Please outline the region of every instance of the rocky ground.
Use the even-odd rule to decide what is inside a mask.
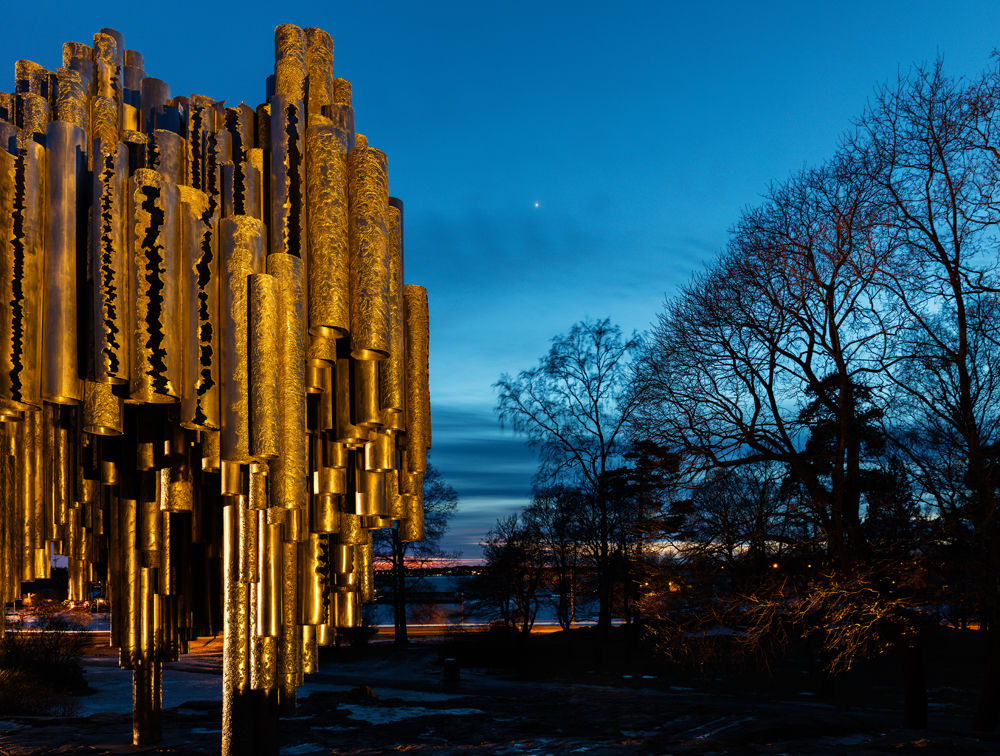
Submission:
[[[462,669],[459,682],[443,682],[441,652],[434,644],[414,644],[404,650],[385,646],[368,654],[327,661],[300,691],[298,711],[280,723],[281,754],[349,754],[359,756],[403,752],[434,754],[717,754],[810,756],[816,754],[882,755],[889,754],[1000,754],[1000,736],[970,737],[962,720],[935,714],[930,731],[898,730],[899,712],[870,708],[862,710],[805,701],[780,701],[671,686],[653,676],[598,677],[593,684],[572,680],[527,680],[481,668]],[[80,700],[80,716],[61,718],[0,718],[0,755],[157,753],[183,755],[218,754],[221,732],[221,644],[217,641],[201,643],[184,661],[168,666],[164,676],[163,742],[142,749],[131,747],[130,674],[116,670],[115,656],[107,651],[87,657],[85,663],[93,694]]]

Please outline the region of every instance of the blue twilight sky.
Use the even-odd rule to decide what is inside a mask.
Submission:
[[[146,73],[169,82],[174,95],[195,93],[254,106],[264,101],[264,80],[273,70],[273,27],[284,22],[323,28],[335,37],[335,74],[352,81],[358,130],[388,154],[390,193],[405,201],[406,281],[427,286],[430,296],[434,463],[460,494],[461,508],[444,547],[478,558],[478,540],[496,518],[524,504],[536,463],[519,438],[500,432],[492,412],[498,375],[531,367],[547,351],[549,339],[584,317],[610,318],[626,331],[647,329],[668,296],[721,248],[742,207],[755,204],[768,183],[828,158],[877,85],[941,54],[949,74],[976,76],[1000,44],[1000,4],[993,2],[628,2],[241,2],[55,2],[7,4],[0,67],[13,87],[14,60],[27,57],[50,68],[59,66],[63,41],[88,42],[100,27],[116,28],[145,58]]]

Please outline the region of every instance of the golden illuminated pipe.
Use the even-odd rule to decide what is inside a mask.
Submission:
[[[326,622],[326,612],[324,602],[327,581],[321,567],[327,547],[327,536],[313,532],[309,534],[306,540],[299,545],[298,564],[299,583],[298,588],[299,608],[298,625],[318,625]]]
[[[250,630],[248,622],[248,586],[240,581],[240,557],[241,547],[239,502],[223,506],[223,580],[224,602],[223,669],[223,703],[222,730],[223,752],[249,753],[252,749],[250,735],[252,731],[249,693],[250,689]]]
[[[354,628],[359,622],[360,618],[358,610],[358,595],[354,590],[345,592],[339,591],[333,592],[331,595],[333,621],[338,628]]]
[[[246,160],[246,150],[253,148],[255,139],[254,128],[254,121],[255,115],[254,110],[242,102],[240,105],[234,108],[229,107],[225,108],[224,127],[231,136],[232,162],[238,164]]]
[[[135,499],[119,498],[118,503],[119,515],[118,536],[119,572],[120,594],[118,602],[123,615],[120,631],[120,662],[123,669],[132,669],[141,662],[140,635],[140,577],[139,554],[135,547],[135,542],[138,523],[138,504]]]
[[[113,386],[108,383],[86,381],[83,414],[83,430],[88,433],[96,435],[109,436],[121,435],[123,431],[123,413],[124,409],[123,398],[115,394]]]
[[[211,193],[210,160],[209,137],[217,131],[216,122],[216,101],[202,95],[192,95],[189,100],[185,119],[186,131],[185,137],[188,184],[195,189]]]
[[[405,369],[402,242],[402,202],[390,197],[387,214],[389,238],[390,342],[390,356],[379,365],[380,406],[385,431],[390,434],[405,431]]]
[[[371,531],[366,531],[367,535],[366,542],[355,547],[357,551],[356,571],[358,572],[358,598],[363,603],[371,603],[374,599],[374,564]]]
[[[311,520],[311,530],[315,533],[339,533],[341,515],[339,502],[343,494],[320,493],[313,496],[313,508]]]
[[[305,436],[305,400],[304,377],[305,353],[303,312],[302,261],[294,256],[273,252],[267,258],[268,271],[278,282],[281,294],[279,316],[280,338],[280,361],[279,382],[281,387],[280,418],[281,447],[279,456],[271,463],[271,489],[270,494],[272,505],[289,508],[306,506],[307,500],[307,472]]]
[[[194,508],[194,486],[190,466],[187,457],[176,457],[168,467],[164,467],[159,471],[160,481],[160,509],[165,512],[191,512]]]
[[[78,210],[83,181],[87,170],[86,156],[88,151],[86,131],[73,124],[55,121],[48,124],[46,135],[48,158],[46,165],[45,267],[42,278],[43,298],[42,341],[46,350],[42,365],[42,396],[45,400],[62,404],[75,404],[83,401],[83,382],[81,378],[77,346],[77,261],[83,255],[86,242],[78,233]]]
[[[42,280],[44,252],[44,190],[46,149],[32,140],[16,159],[4,150],[0,150],[0,396],[18,409],[33,409],[41,407]]]
[[[283,253],[302,260],[299,277],[305,274],[307,251],[307,231],[305,207],[305,162],[304,158],[305,140],[304,114],[301,101],[289,99],[283,96],[276,96],[271,103],[271,178],[270,195],[271,205],[270,246],[269,251],[271,255]],[[297,296],[302,318],[307,316],[307,289],[303,288],[300,280]],[[304,321],[299,328],[306,327]]]
[[[329,33],[317,28],[306,28],[304,32],[306,43],[306,55],[305,66],[307,74],[307,90],[306,99],[309,114],[321,114],[323,108],[333,102],[334,92],[333,70],[334,66],[334,47],[333,40]]]
[[[402,542],[417,542],[425,540],[425,534],[423,500],[423,473],[401,473],[401,484],[403,497],[407,506],[406,518],[399,521],[399,537]]]
[[[80,73],[67,67],[58,68],[57,78],[56,120],[72,123],[86,131],[89,125],[88,98]]]
[[[206,472],[218,472],[221,468],[221,460],[220,451],[221,435],[219,431],[200,431],[202,455],[201,460],[202,470]]]
[[[239,531],[239,574],[238,578],[240,582],[252,586],[260,581],[258,552],[259,536],[258,510],[252,509],[248,500],[244,497],[239,497],[238,525]]]
[[[307,174],[309,270],[309,333],[332,338],[349,335],[350,330],[349,262],[350,256],[348,227],[347,166],[347,154],[335,128],[328,125],[314,125],[309,127],[307,134]]]
[[[187,149],[186,140],[174,132],[156,128],[152,135],[151,167],[160,173],[171,182],[177,185],[187,184],[187,161],[186,157]]]
[[[262,177],[258,168],[252,162],[242,162],[221,165],[222,216],[226,217],[234,215],[247,215],[263,221],[263,190]]]
[[[95,379],[100,382],[115,384],[128,384],[130,376],[130,320],[128,311],[130,272],[124,222],[127,212],[126,206],[128,182],[128,151],[124,145],[116,141],[106,141],[101,137],[94,140],[93,202],[91,251],[93,255],[93,316]]]
[[[133,317],[130,396],[133,401],[151,403],[170,403],[179,401],[183,369],[183,324],[179,210],[179,193],[176,185],[155,170],[138,169],[129,181],[131,201],[129,224],[133,273],[130,298],[134,305],[131,309]]]
[[[387,208],[387,172],[385,155],[380,150],[360,145],[348,153],[349,240],[350,256],[349,264],[350,282],[351,356],[364,360],[379,360],[388,356],[390,348],[389,254],[387,233],[384,219]]]
[[[221,314],[220,318],[222,351],[222,442],[221,455],[223,459],[244,463],[250,461],[248,335],[248,281],[251,274],[264,272],[264,227],[259,220],[246,216],[233,216],[220,221],[221,273],[222,281]]]
[[[299,27],[289,24],[282,24],[275,28],[275,96],[284,95],[303,102],[306,96],[305,83],[306,72],[307,40],[306,33]]]
[[[427,292],[422,286],[404,285],[405,336],[406,404],[406,447],[409,472],[426,472],[426,451],[430,446],[430,410],[428,369],[429,327]]]
[[[387,511],[387,516],[394,520],[406,519],[407,511],[406,501],[399,489],[399,476],[401,474],[397,471],[393,471],[386,474],[384,480]]]
[[[38,526],[35,507],[35,473],[34,468],[35,460],[32,447],[34,428],[38,412],[27,412],[24,422],[18,430],[16,453],[20,455],[20,463],[18,467],[19,483],[19,497],[24,525],[22,546],[23,558],[21,580],[26,582],[36,579],[35,563],[36,534]]]
[[[370,441],[364,446],[364,469],[370,472],[387,472],[395,469],[395,443],[394,438],[386,433],[373,432],[370,437]]]
[[[347,152],[355,148],[356,144],[355,114],[352,105],[352,88],[350,82],[344,79],[334,79],[334,102],[323,110],[324,114],[336,128]]]
[[[185,429],[214,430],[220,428],[218,336],[219,288],[220,283],[219,270],[218,211],[215,202],[208,194],[183,185],[179,188],[182,211],[182,230],[183,263],[186,307],[185,314],[184,380],[181,397],[180,422]]]
[[[19,96],[21,119],[20,129],[17,134],[17,145],[19,150],[25,149],[28,143],[41,139],[45,140],[48,124],[51,120],[51,109],[48,99],[40,95],[27,92]]]
[[[279,431],[281,408],[280,398],[282,390],[288,390],[280,380],[281,352],[281,313],[278,304],[282,302],[280,281],[272,275],[260,273],[249,277],[249,319],[250,435],[250,455],[259,460],[267,460],[278,456],[281,450]]]
[[[89,106],[90,116],[90,132],[92,143],[100,143],[101,150],[105,152],[114,152],[114,147],[119,141],[119,117],[118,108],[113,100],[102,97],[95,97],[90,100]],[[96,150],[92,157],[97,158]],[[125,179],[129,178],[126,171]]]
[[[250,468],[248,507],[253,510],[266,510],[268,507],[267,492],[267,478],[269,470],[266,463],[251,463]]]
[[[299,602],[298,589],[298,544],[293,541],[284,540],[282,544],[282,619],[283,631],[279,647],[279,706],[282,711],[288,713],[294,711],[296,699],[296,688],[300,684],[301,670],[301,635],[298,629],[298,606]]]
[[[353,391],[355,405],[354,418],[354,423],[358,426],[369,431],[381,428],[383,424],[381,413],[379,409],[379,382],[378,377],[379,363],[374,360],[354,360],[355,381]]]
[[[259,519],[260,548],[258,552],[259,556],[258,611],[258,621],[256,631],[257,636],[276,638],[281,637],[283,611],[282,592],[283,578],[282,574],[283,560],[283,523],[266,521],[261,528]],[[265,512],[261,511],[261,518],[265,519]]]
[[[355,372],[352,368],[353,359],[348,356],[349,346],[347,339],[337,340],[338,358],[334,368],[334,436],[337,442],[354,448],[367,442],[368,431],[355,423],[355,403],[354,396]]]
[[[94,37],[94,59],[97,78],[96,87],[98,95],[114,101],[117,105],[121,105],[121,85],[118,73],[118,59],[117,40],[111,35],[99,32]]]
[[[302,670],[304,674],[311,674],[319,671],[318,640],[319,628],[324,626],[324,623],[319,623],[315,625],[303,625],[301,628],[301,644]],[[323,615],[326,616],[326,610],[324,605],[323,610]]]

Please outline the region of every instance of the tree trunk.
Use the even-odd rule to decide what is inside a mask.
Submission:
[[[922,652],[922,644],[919,630],[911,634],[902,636],[899,641],[900,656],[902,665],[904,702],[904,727],[910,729],[927,729],[928,710],[927,691]]]
[[[1000,717],[1000,634],[994,627],[988,631],[989,649],[986,668],[985,679],[971,728],[975,732],[994,732]]]
[[[403,543],[399,540],[398,533],[393,529],[392,536],[392,552],[394,564],[395,593],[394,604],[395,644],[408,644],[406,610],[405,550]]]

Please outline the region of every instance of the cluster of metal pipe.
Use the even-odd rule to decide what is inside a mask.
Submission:
[[[172,97],[168,84],[145,74],[142,55],[125,49],[122,34],[104,28],[90,45],[66,42],[60,69],[18,60],[14,93],[0,95],[0,595],[5,603],[20,598],[21,582],[49,576],[51,554],[68,556],[71,600],[89,598],[91,581],[105,581],[112,608],[111,644],[121,648],[121,666],[134,672],[135,744],[159,738],[160,664],[186,652],[192,638],[224,632],[224,751],[254,731],[254,711],[294,708],[296,686],[317,666],[317,647],[333,642],[337,629],[359,625],[359,604],[373,599],[372,530],[398,522],[403,541],[423,539],[423,476],[430,441],[427,294],[422,287],[403,284],[403,204],[388,195],[386,156],[355,132],[351,85],[333,75],[333,41],[326,32],[283,25],[275,31],[276,60],[265,105],[229,107],[202,95]]]

